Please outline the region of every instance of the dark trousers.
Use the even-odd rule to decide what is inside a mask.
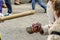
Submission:
[[[5,0],[5,4],[6,4],[8,9],[8,13],[12,13],[12,11],[11,0]]]

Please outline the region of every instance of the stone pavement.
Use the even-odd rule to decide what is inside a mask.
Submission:
[[[47,18],[47,17],[46,13],[43,13],[44,11],[43,7],[42,9],[37,3],[36,8],[36,14],[22,17],[14,19],[3,21],[5,22],[0,23],[0,31],[2,34],[3,35],[2,40],[46,40],[47,36],[41,35],[39,33],[29,34],[26,32],[26,27],[28,27],[33,23],[38,21],[39,22],[43,24],[41,25],[44,25],[48,23]],[[31,10],[31,4],[25,4],[21,5],[12,5],[13,9],[13,14],[16,13],[18,14],[19,13],[24,11]],[[3,13],[6,13],[7,9],[3,9]]]

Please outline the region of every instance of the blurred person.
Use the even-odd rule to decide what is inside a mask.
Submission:
[[[43,8],[44,8],[45,12],[43,13],[46,13],[46,9],[47,7],[43,2],[42,0],[32,0],[32,10],[35,10],[35,6],[36,2],[37,1],[39,5]]]
[[[4,15],[7,16],[11,15],[12,11],[12,9],[11,0],[5,0],[5,4],[6,4],[8,10],[6,14]]]
[[[0,17],[1,17],[5,16],[2,14],[2,8],[3,2],[4,1],[0,0]]]
[[[40,32],[42,34],[48,34],[48,30],[53,24],[57,18],[55,18],[56,16],[55,17],[55,12],[53,6],[53,5],[56,0],[49,0],[47,4],[47,13],[49,24],[44,26],[42,26],[39,22],[35,23],[33,23],[31,27],[28,27],[26,28],[27,32],[31,34],[35,32],[35,33]]]

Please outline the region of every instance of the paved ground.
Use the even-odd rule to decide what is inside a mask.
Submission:
[[[8,20],[4,22],[0,23],[0,32],[1,32],[3,36],[2,40],[46,40],[46,36],[43,36],[38,33],[31,34],[31,35],[26,32],[26,27],[28,27],[33,23],[38,21],[39,22],[43,24],[41,25],[44,25],[48,23],[47,18],[47,17],[46,13],[42,13],[44,12],[43,8],[41,8],[37,3],[36,8],[36,14],[22,17],[10,20]],[[31,10],[31,4],[22,4],[24,5],[19,5],[15,6],[17,5],[12,5],[13,7],[13,13],[17,13],[17,14],[24,11]],[[3,9],[3,13],[6,13],[7,10],[5,9]]]
[[[21,0],[21,2],[26,3],[27,3],[31,0]],[[47,3],[47,0],[43,0],[44,3]],[[10,0],[12,1],[13,4],[14,2],[14,0]]]

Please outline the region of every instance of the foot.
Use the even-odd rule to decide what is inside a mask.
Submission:
[[[13,3],[16,5],[20,5],[20,3],[18,2]]]
[[[43,33],[43,29],[42,31],[41,24],[39,23],[34,23],[34,25],[33,23],[31,27],[27,27],[26,29],[29,34],[40,32],[42,35]]]
[[[3,16],[10,16],[11,14],[12,13],[7,13]]]
[[[3,8],[7,8],[6,4],[3,4],[2,6]]]

